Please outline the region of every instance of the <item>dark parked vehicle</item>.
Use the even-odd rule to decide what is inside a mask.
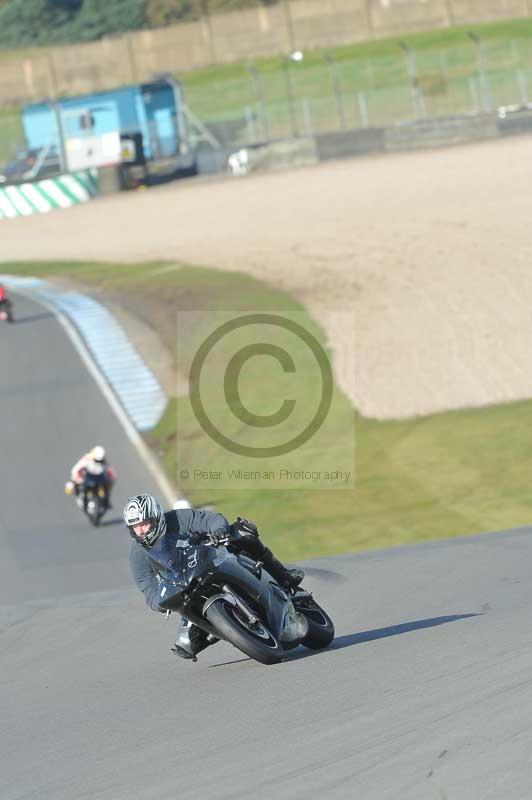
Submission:
[[[59,174],[61,170],[59,156],[56,149],[52,148],[46,153],[39,149],[31,149],[18,152],[13,160],[6,163],[0,170],[0,185],[23,183],[27,181],[42,179]]]

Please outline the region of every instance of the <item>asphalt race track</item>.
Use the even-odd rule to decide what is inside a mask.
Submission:
[[[175,623],[146,610],[127,573],[127,535],[119,523],[91,529],[62,487],[70,465],[83,449],[99,442],[106,445],[119,476],[111,519],[118,518],[123,500],[137,490],[157,487],[58,323],[42,307],[17,299],[17,324],[0,326],[0,413],[2,421],[0,472],[0,715],[3,736],[0,751],[0,799],[11,800],[151,800],[157,798],[219,800],[233,798],[403,800],[516,800],[532,796],[532,529],[310,561],[307,584],[335,619],[338,637],[327,652],[296,651],[287,662],[275,667],[259,666],[225,643],[203,652],[197,664],[175,659],[170,652]]]
[[[124,564],[124,550],[127,546],[127,532],[117,522],[125,499],[140,488],[156,489],[155,483],[62,328],[45,308],[18,297],[15,304],[16,324],[3,323],[0,329],[0,417],[2,421],[0,473],[0,534],[4,555],[0,563],[0,603],[18,605],[22,601],[30,601],[88,591],[122,588],[129,585],[129,577]],[[120,478],[112,508],[98,532],[89,527],[73,500],[63,494],[64,483],[76,458],[95,444],[104,444]]]

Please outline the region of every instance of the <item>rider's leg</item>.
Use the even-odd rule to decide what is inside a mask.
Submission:
[[[80,509],[84,509],[84,496],[81,490],[81,483],[77,481],[74,481],[74,492],[77,505]]]
[[[304,570],[297,568],[289,569],[281,562],[276,558],[270,549],[266,547],[257,535],[241,535],[237,541],[238,548],[246,551],[254,558],[263,562],[265,568],[277,582],[289,589],[295,589],[300,584],[304,577]]]

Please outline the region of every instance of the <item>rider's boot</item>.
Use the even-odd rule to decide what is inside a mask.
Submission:
[[[261,558],[265,568],[280,585],[291,590],[295,590],[303,580],[304,576],[304,571],[299,568],[295,568],[289,569],[275,557],[269,548],[264,548]]]
[[[185,618],[182,619],[177,629],[176,640],[172,652],[182,658],[187,659],[197,662],[197,654],[219,640],[213,636],[205,632]]]

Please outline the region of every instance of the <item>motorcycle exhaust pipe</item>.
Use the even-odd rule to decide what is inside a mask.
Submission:
[[[251,625],[253,625],[259,622],[259,618],[255,615],[243,600],[233,593],[231,589],[227,584],[222,587],[223,591],[230,595],[234,603],[245,616],[248,620]]]
[[[231,603],[235,607],[239,609],[251,625],[257,624],[260,620],[252,611],[242,599],[236,596],[228,585],[223,585],[222,589],[225,594],[218,594],[208,599],[203,607],[203,614],[205,614],[209,607],[218,600],[223,599]]]

